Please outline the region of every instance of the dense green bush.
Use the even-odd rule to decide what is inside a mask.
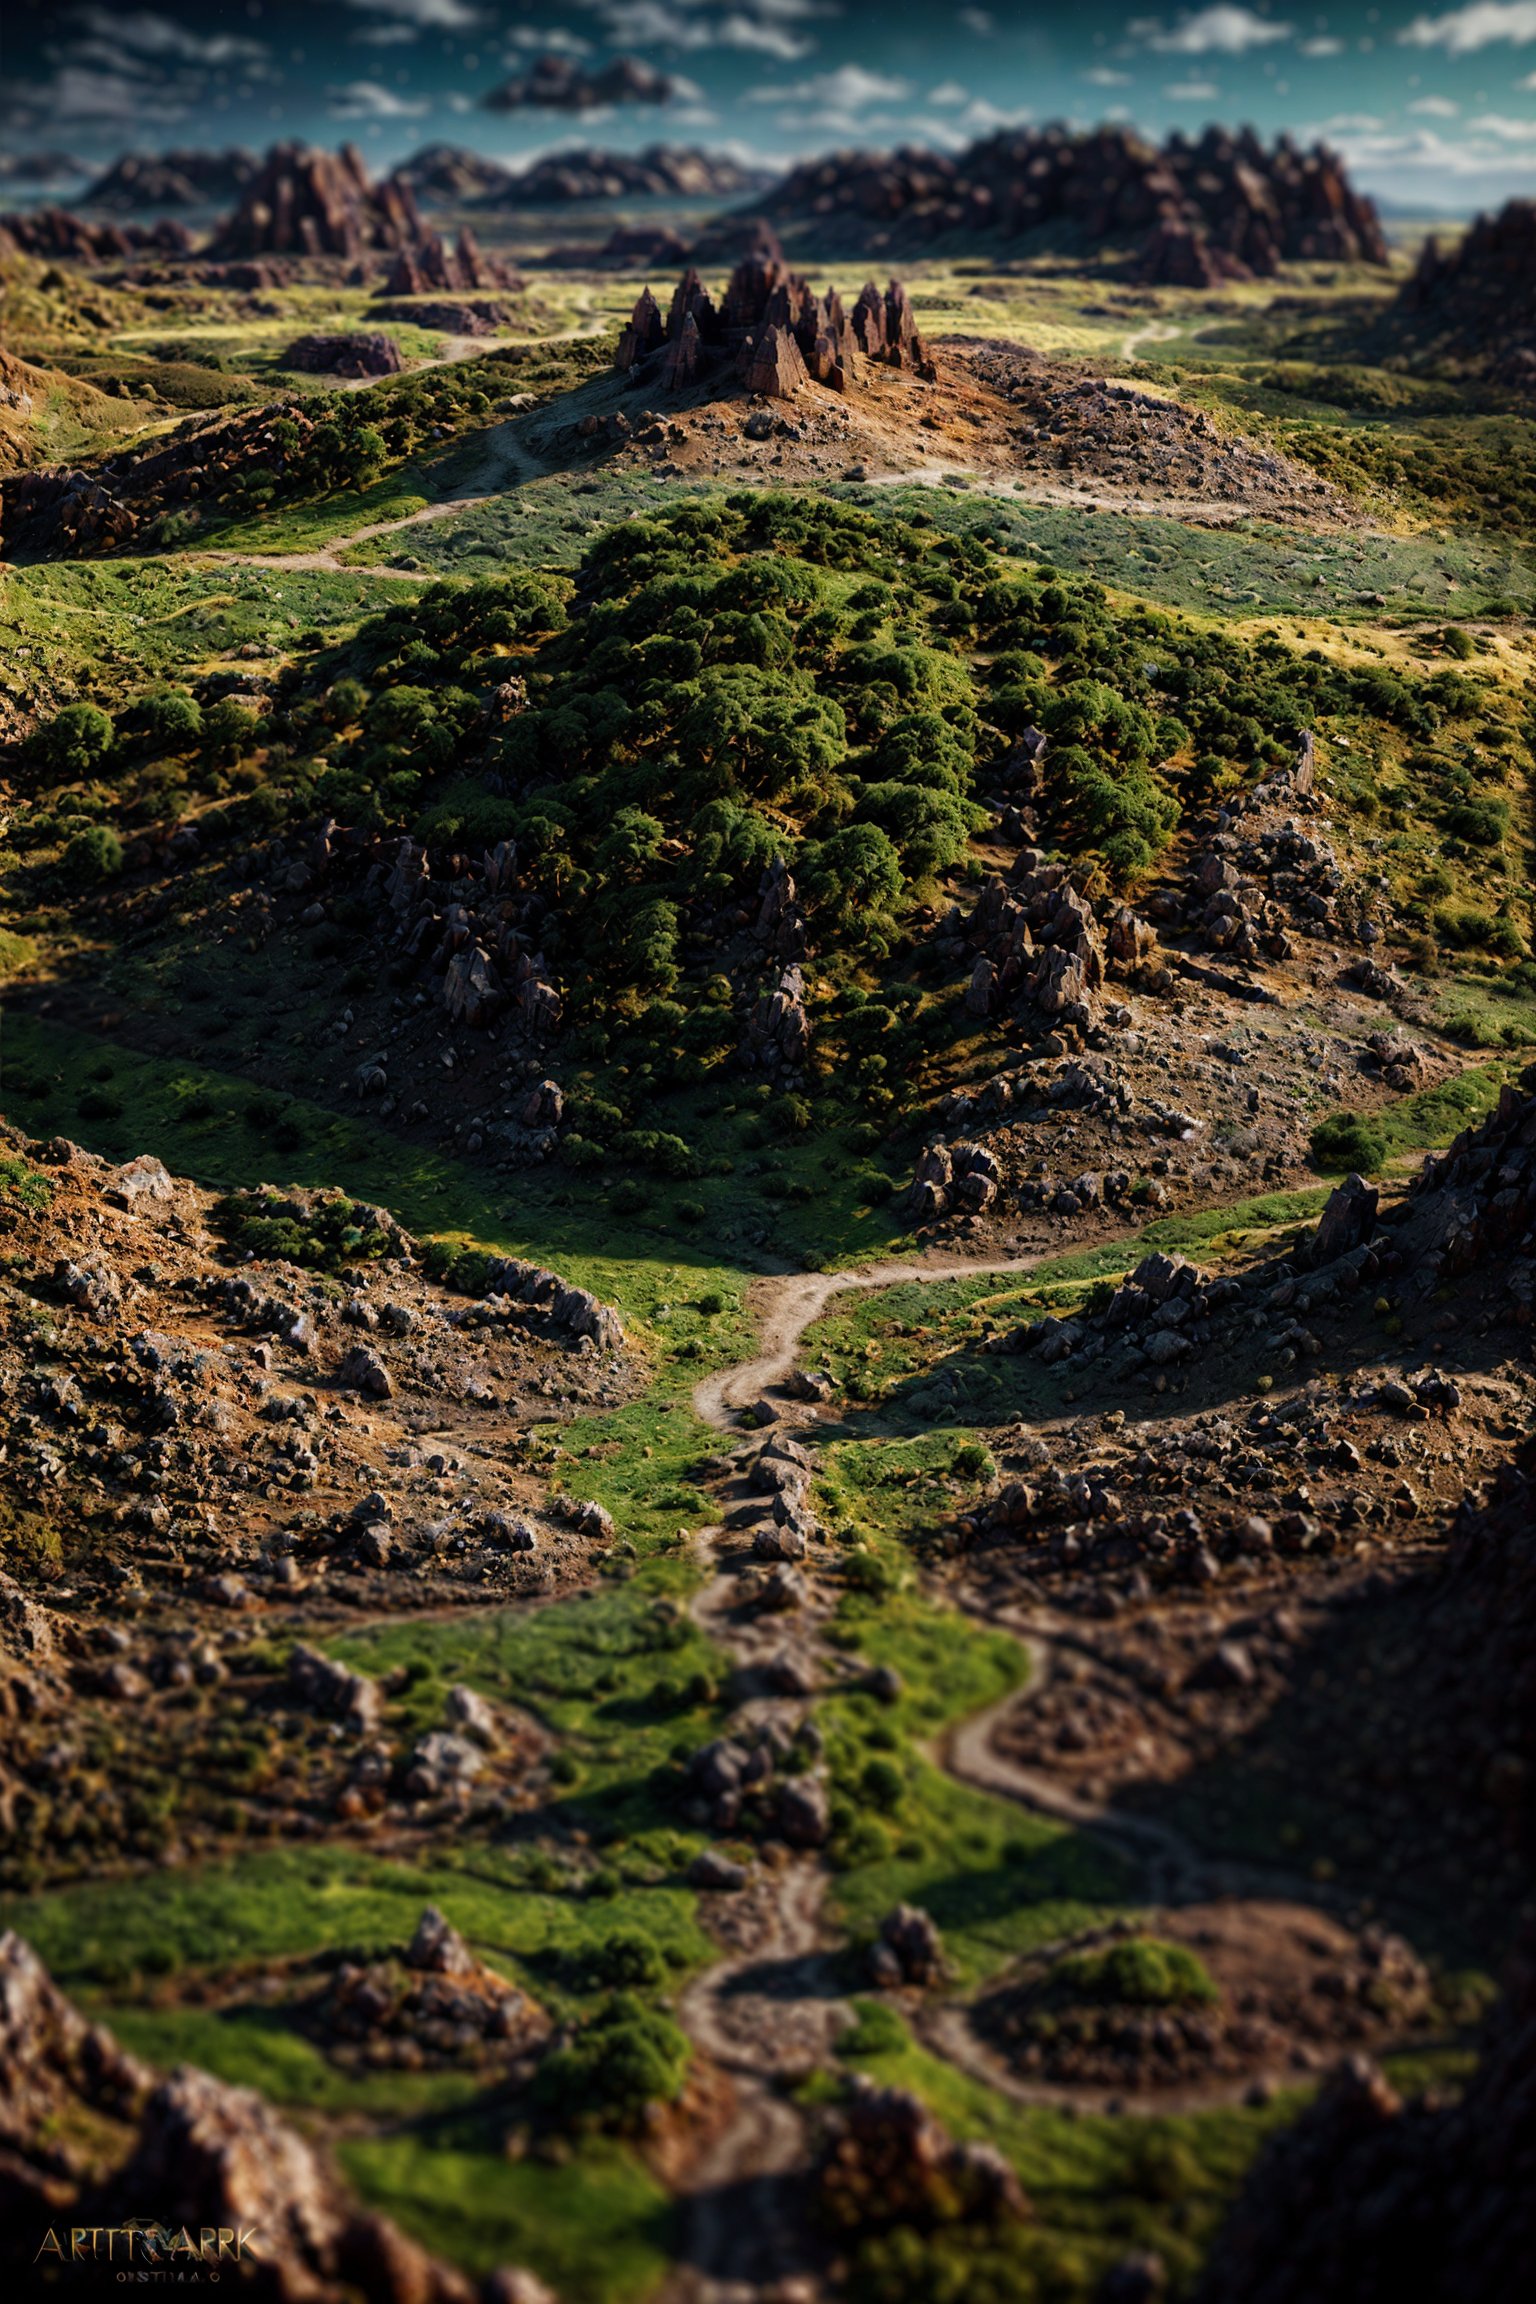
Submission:
[[[1377,1121],[1359,1113],[1339,1113],[1328,1116],[1314,1127],[1309,1140],[1312,1161],[1323,1172],[1341,1174],[1352,1172],[1368,1175],[1380,1169],[1386,1160],[1388,1147],[1385,1131]]]
[[[1139,1936],[1065,1955],[1053,1964],[1047,1980],[1051,1996],[1070,2001],[1090,2001],[1148,2006],[1196,2005],[1214,2003],[1219,1993],[1203,1962],[1185,1946],[1151,1937]]]
[[[681,2089],[689,2061],[688,2040],[669,2014],[650,2006],[633,1990],[619,1990],[577,2028],[567,2043],[552,2050],[541,2065],[536,2086],[537,2101],[548,2116],[564,2125],[589,2122],[622,2128],[634,2126],[650,2103],[675,2100]]]
[[[123,855],[121,840],[109,826],[91,825],[76,832],[65,845],[59,860],[59,873],[65,884],[72,889],[88,889],[114,877],[122,869]]]

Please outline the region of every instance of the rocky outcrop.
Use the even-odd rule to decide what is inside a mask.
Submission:
[[[1495,215],[1480,215],[1454,249],[1446,250],[1435,235],[1426,240],[1416,270],[1401,290],[1392,318],[1399,333],[1445,364],[1512,384],[1525,393],[1536,395],[1536,200],[1512,199]]]
[[[1217,2239],[1197,2291],[1198,2304],[1384,2304],[1396,2297],[1431,2304],[1519,2295],[1529,2286],[1536,2263],[1536,1945],[1526,1935],[1506,1999],[1492,2017],[1482,2058],[1460,2097],[1425,2095],[1407,2101],[1365,2057],[1348,2059],[1314,2105],[1266,2146]]]
[[[274,145],[244,191],[238,207],[207,250],[214,260],[280,255],[342,258],[354,263],[373,251],[399,251],[419,244],[426,233],[409,186],[396,177],[373,183],[357,147],[348,143],[335,153],[297,143]]]
[[[780,226],[817,243],[887,254],[943,243],[1018,247],[1049,230],[1069,237],[1081,253],[1120,253],[1139,277],[1190,287],[1273,274],[1286,262],[1316,260],[1386,264],[1389,254],[1373,204],[1356,192],[1338,158],[1321,145],[1302,151],[1284,136],[1268,148],[1248,129],[1236,135],[1212,127],[1195,143],[1176,132],[1159,148],[1126,128],[1107,126],[1085,134],[1055,126],[1007,130],[951,155],[908,147],[889,154],[842,151],[796,165],[767,196],[764,212]]]
[[[497,1259],[487,1274],[483,1291],[487,1299],[506,1299],[528,1314],[532,1325],[547,1327],[577,1341],[588,1339],[601,1351],[616,1351],[623,1347],[624,1333],[618,1313],[590,1292],[565,1281],[557,1274],[519,1259]]]
[[[8,558],[73,557],[120,550],[150,530],[168,511],[217,497],[235,478],[256,468],[280,476],[292,467],[315,429],[316,417],[301,401],[282,400],[237,415],[194,418],[142,451],[126,450],[87,470],[51,468],[8,477],[0,489],[0,548]]]
[[[798,964],[785,967],[776,984],[761,993],[749,1018],[744,1052],[750,1059],[770,1071],[789,1073],[800,1070],[810,1046],[811,1024],[804,1002],[804,980]]]
[[[962,1142],[930,1145],[920,1154],[907,1205],[917,1224],[933,1224],[952,1214],[981,1215],[995,1203],[1000,1185],[1000,1170],[996,1155],[980,1143]]]
[[[937,930],[938,942],[946,958],[976,954],[964,1004],[976,1016],[1024,1013],[1037,1021],[1039,1030],[1083,1034],[1091,1027],[1105,979],[1104,948],[1093,909],[1074,884],[1066,865],[1047,862],[1038,851],[1024,850],[1009,880],[988,881],[969,919],[953,908]],[[1142,952],[1142,965],[1150,959],[1156,943],[1121,927],[1121,944]]]
[[[184,224],[164,218],[152,228],[90,221],[55,206],[0,215],[0,254],[22,254],[58,262],[98,265],[151,253],[175,258],[189,253],[194,243]]]
[[[400,373],[405,365],[394,338],[380,331],[354,331],[337,334],[310,334],[292,340],[280,357],[280,366],[299,373],[331,374],[357,378],[386,376]]]
[[[832,2227],[847,2237],[901,2225],[923,2229],[937,2222],[1002,2225],[1027,2219],[1033,2212],[1003,2155],[987,2144],[958,2144],[917,2097],[897,2088],[882,2088],[861,2075],[854,2078],[843,2105],[829,2115],[817,2181],[821,2210]]]
[[[156,2224],[206,2240],[211,2249],[244,2234],[237,2283],[258,2304],[344,2304],[363,2294],[378,2304],[474,2304],[517,2295],[525,2276],[510,2269],[493,2274],[482,2289],[406,2236],[388,2219],[357,2207],[312,2146],[257,2093],[183,2064],[160,2081],[75,2010],[22,1939],[10,1932],[0,1938],[0,2194],[7,2211],[0,2237],[0,2260],[17,2278],[34,2276],[40,2232],[55,2224],[92,2227]],[[229,2269],[229,2248],[208,2260]],[[156,2260],[148,2253],[140,2260],[153,2279]],[[119,2277],[137,2277],[119,2258]]]
[[[868,283],[850,315],[835,288],[818,295],[785,261],[776,240],[768,233],[735,267],[718,307],[691,266],[680,278],[665,319],[649,287],[642,291],[619,341],[614,363],[622,372],[660,381],[664,389],[680,389],[710,375],[738,382],[749,393],[784,399],[812,383],[844,394],[858,386],[861,360],[904,368],[931,379],[934,371],[905,288],[893,280],[885,293]]]
[[[521,275],[503,259],[486,254],[468,225],[461,229],[451,247],[437,232],[424,232],[396,255],[385,282],[386,294],[417,296],[440,290],[461,291],[519,291],[524,285]]]

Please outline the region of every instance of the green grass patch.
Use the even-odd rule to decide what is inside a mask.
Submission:
[[[533,2160],[514,2162],[495,2149],[444,2148],[420,2137],[373,2137],[344,2143],[338,2151],[344,2169],[365,2199],[388,2214],[427,2246],[481,2278],[501,2264],[525,2265],[551,2284],[567,2304],[631,2304],[649,2294],[665,2273],[673,2237],[673,2210],[664,2192],[633,2155],[617,2144],[594,2142],[566,2166]]]

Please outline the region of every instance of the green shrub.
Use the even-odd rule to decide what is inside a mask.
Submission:
[[[1147,2006],[1201,2005],[1213,2003],[1220,1995],[1203,1962],[1187,1947],[1155,1938],[1138,1936],[1066,1955],[1053,1964],[1047,1980],[1052,1997],[1070,2001],[1090,2001]]]
[[[95,775],[113,746],[114,724],[106,712],[88,702],[68,706],[37,732],[32,741],[32,752],[51,775],[60,779],[77,779]]]
[[[669,2015],[650,2006],[633,1991],[619,1991],[579,2027],[570,2041],[545,2057],[536,2082],[536,2099],[549,2118],[566,2125],[588,2123],[625,2128],[635,2126],[650,2103],[674,2101],[682,2089],[690,2055],[687,2038]]]
[[[1369,1176],[1385,1164],[1389,1143],[1379,1122],[1357,1113],[1331,1114],[1313,1128],[1309,1141],[1310,1153],[1314,1165],[1324,1172],[1340,1174],[1351,1172]]]
[[[96,886],[116,876],[122,870],[123,854],[121,841],[111,828],[103,825],[91,825],[76,832],[65,846],[59,861],[59,873],[65,884],[72,889],[83,890]]]

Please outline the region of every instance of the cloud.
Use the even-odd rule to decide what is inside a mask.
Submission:
[[[1129,35],[1159,53],[1198,56],[1217,54],[1236,57],[1289,38],[1294,28],[1288,24],[1276,24],[1247,7],[1233,4],[1233,0],[1219,0],[1214,4],[1182,17],[1174,28],[1168,29],[1160,19],[1135,19],[1127,28]]]
[[[910,82],[851,63],[784,85],[757,87],[746,91],[746,99],[758,103],[779,102],[819,106],[828,112],[844,116],[853,115],[881,102],[900,102],[912,94]]]
[[[1098,66],[1084,71],[1081,76],[1087,84],[1104,88],[1124,87],[1131,84],[1131,76],[1112,67]]]
[[[1467,124],[1470,132],[1491,136],[1504,143],[1536,142],[1536,121],[1495,114],[1487,114],[1473,119]]]
[[[995,19],[989,11],[973,5],[959,9],[957,21],[976,36],[984,38],[990,36],[995,29]]]
[[[1219,100],[1221,93],[1219,86],[1207,80],[1190,80],[1165,86],[1162,92],[1167,99],[1183,102],[1205,102]]]
[[[1459,117],[1460,105],[1446,98],[1435,95],[1413,101],[1407,108],[1411,114],[1434,118],[1451,119]]]
[[[696,101],[702,93],[693,82],[662,73],[632,56],[619,56],[597,71],[589,71],[561,55],[544,53],[525,71],[490,92],[481,100],[485,109],[498,112],[545,109],[592,115],[616,105],[632,103],[662,104],[677,98]]]
[[[432,108],[428,99],[411,100],[377,82],[364,79],[327,89],[328,110],[332,118],[352,122],[375,122],[420,118]]]
[[[1536,40],[1536,0],[1469,0],[1461,7],[1438,17],[1420,15],[1397,35],[1401,43],[1424,48],[1440,48],[1453,55],[1471,55],[1496,44],[1525,45]]]
[[[413,43],[420,37],[419,28],[403,23],[390,23],[369,28],[360,29],[351,35],[351,44],[379,48]]]
[[[521,27],[510,30],[505,36],[509,49],[582,57],[591,54],[593,44],[582,36],[560,28]],[[509,55],[507,59],[509,63],[515,59]]]
[[[75,18],[99,43],[108,44],[118,55],[127,50],[132,57],[163,59],[175,63],[221,66],[264,60],[269,52],[263,43],[234,35],[203,36],[151,11],[124,12],[93,6],[81,9]]]
[[[666,47],[689,53],[717,49],[764,55],[781,62],[794,62],[812,53],[818,43],[800,27],[809,19],[839,11],[819,0],[730,0],[722,7],[710,7],[705,0],[578,0],[598,17],[610,41],[627,46]]]
[[[1313,60],[1336,57],[1346,52],[1346,43],[1340,38],[1329,35],[1317,35],[1298,42],[1298,55]]]
[[[1374,133],[1383,130],[1384,122],[1378,117],[1359,113],[1335,115],[1323,123],[1323,132],[1340,135]]]
[[[1418,190],[1449,179],[1482,179],[1491,186],[1505,184],[1513,172],[1536,171],[1536,149],[1515,149],[1485,137],[1452,140],[1436,130],[1422,128],[1406,133],[1351,133],[1340,137],[1340,152],[1351,167],[1378,180],[1413,180]]]
[[[969,92],[956,81],[951,80],[939,84],[928,92],[927,102],[937,107],[950,108],[965,104]]]
[[[480,11],[467,4],[467,0],[345,0],[345,5],[360,12],[383,15],[420,31],[465,31],[478,26],[482,21]]]

